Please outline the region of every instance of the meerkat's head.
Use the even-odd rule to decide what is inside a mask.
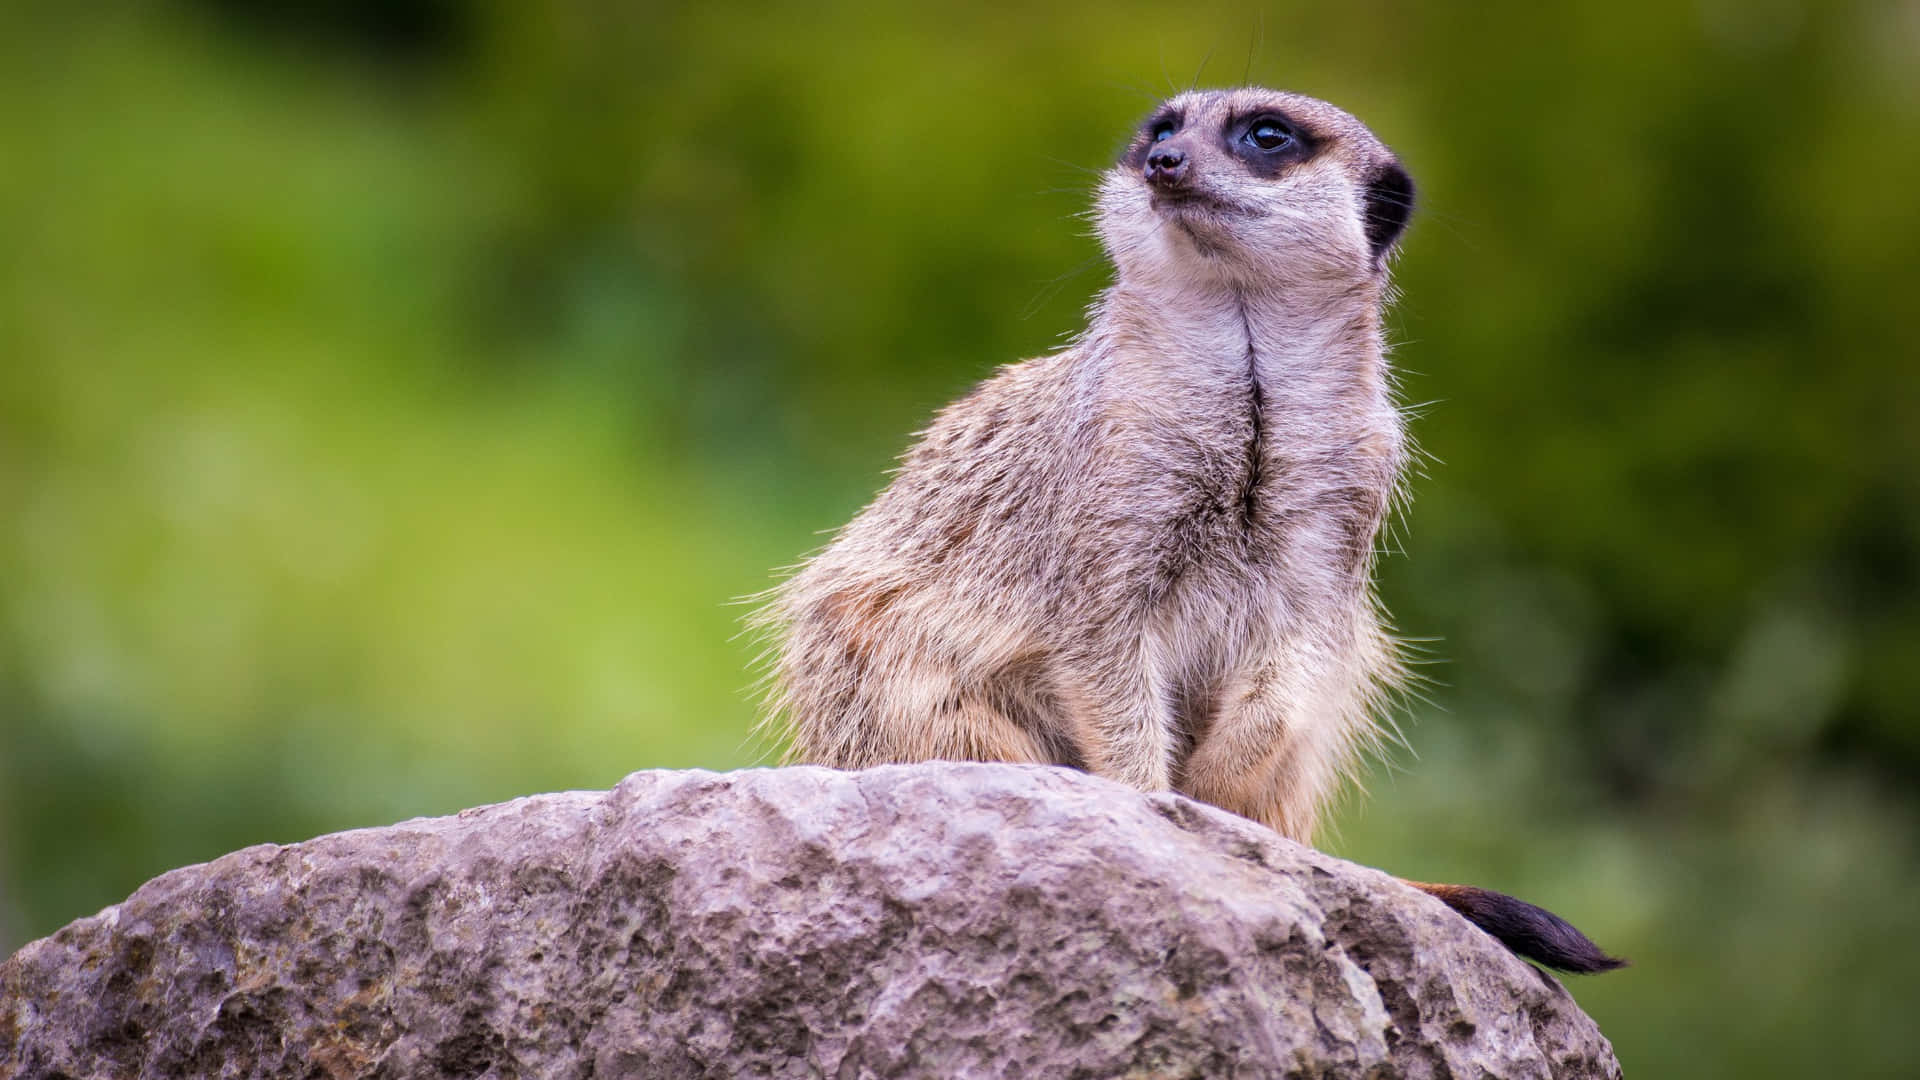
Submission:
[[[1359,121],[1333,105],[1302,95],[1256,88],[1185,93],[1162,104],[1139,128],[1122,158],[1102,179],[1097,206],[1098,233],[1124,279],[1178,282],[1219,281],[1260,289],[1314,281],[1336,285],[1384,279],[1387,257],[1403,230],[1412,207],[1414,186],[1396,157]]]

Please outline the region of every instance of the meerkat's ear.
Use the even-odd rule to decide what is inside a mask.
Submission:
[[[1414,186],[1407,172],[1396,162],[1381,167],[1369,180],[1365,192],[1365,229],[1375,266],[1381,264],[1394,243],[1403,232],[1414,204]]]

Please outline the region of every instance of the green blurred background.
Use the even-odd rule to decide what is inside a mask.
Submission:
[[[1321,95],[1354,110],[1404,155],[1424,197],[1398,266],[1397,357],[1430,464],[1383,568],[1389,606],[1433,660],[1431,698],[1404,721],[1408,742],[1343,809],[1325,847],[1412,877],[1489,884],[1560,909],[1637,966],[1573,987],[1638,1076],[1915,1075],[1920,956],[1920,389],[1912,331],[1920,260],[1920,5],[1628,1],[1583,7],[1082,3],[876,10],[858,5],[459,4],[446,0],[58,4],[19,0],[0,9],[0,953],[121,898],[152,874],[239,848],[569,787],[604,787],[643,766],[733,767],[758,762],[735,597],[755,591],[860,506],[928,413],[1004,361],[1054,348],[1106,277],[1077,212],[1133,122],[1169,87],[1255,80]]]

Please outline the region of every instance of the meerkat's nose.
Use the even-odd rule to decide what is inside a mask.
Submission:
[[[1178,146],[1162,145],[1153,149],[1146,160],[1144,177],[1148,183],[1158,188],[1170,190],[1185,186],[1190,178],[1191,172],[1188,154]]]

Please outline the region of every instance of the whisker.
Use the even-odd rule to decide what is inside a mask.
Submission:
[[[1102,261],[1103,256],[1095,255],[1083,260],[1078,264],[1067,271],[1043,283],[1042,290],[1021,311],[1019,318],[1024,321],[1032,318],[1063,289],[1066,283]]]
[[[1215,52],[1217,45],[1209,47],[1193,77],[1187,88],[1190,93],[1197,88],[1203,76],[1207,66]]]
[[[1251,85],[1251,72],[1257,52],[1263,44],[1264,32],[1264,9],[1255,9],[1255,28],[1249,46],[1245,68],[1241,82],[1242,86]]]

